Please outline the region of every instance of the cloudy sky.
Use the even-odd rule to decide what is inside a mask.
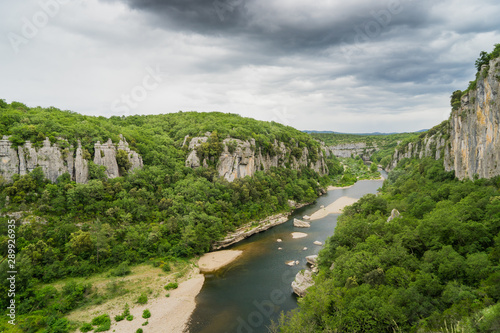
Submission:
[[[500,7],[496,0],[443,0],[439,1],[417,0],[151,0],[7,0],[1,2],[0,39],[0,98],[20,101],[30,106],[54,106],[90,115],[157,114],[191,110],[228,112],[263,120],[272,120],[302,129],[331,130],[344,132],[413,131],[432,127],[449,116],[449,95],[456,89],[465,89],[475,73],[474,62],[481,50],[491,51],[495,43],[500,43]]]

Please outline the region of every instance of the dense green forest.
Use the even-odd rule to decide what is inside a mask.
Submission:
[[[68,312],[89,302],[90,285],[70,283],[60,290],[44,285],[63,278],[87,276],[112,269],[123,263],[133,265],[152,260],[170,262],[204,253],[210,249],[212,243],[244,223],[291,209],[287,200],[305,203],[316,200],[321,189],[333,183],[349,184],[371,173],[365,165],[353,160],[344,178],[344,168],[338,159],[331,157],[326,162],[330,170],[330,175],[321,176],[310,169],[293,170],[285,168],[276,168],[231,182],[219,177],[214,165],[204,168],[193,169],[185,167],[184,162],[188,152],[182,145],[185,136],[194,137],[211,131],[215,146],[228,136],[244,140],[254,138],[257,146],[265,152],[271,150],[275,139],[284,143],[289,147],[308,147],[309,151],[319,150],[319,143],[307,134],[277,123],[258,121],[232,114],[185,112],[165,115],[118,117],[92,117],[53,108],[30,108],[19,102],[6,103],[0,99],[0,137],[7,134],[14,146],[21,145],[28,139],[38,148],[46,137],[64,147],[66,138],[74,146],[79,139],[84,149],[93,154],[94,143],[110,138],[116,143],[122,133],[132,148],[143,156],[144,167],[122,177],[107,179],[103,169],[89,161],[89,184],[78,184],[72,181],[69,174],[63,174],[54,184],[47,181],[39,168],[24,176],[15,175],[12,183],[0,178],[0,246],[3,258],[8,252],[7,212],[22,212],[23,218],[16,218],[16,262],[19,269],[16,282],[17,328],[25,332],[67,332],[72,325],[63,317]],[[7,260],[0,263],[1,293],[7,295]],[[7,297],[1,297],[0,304],[3,313],[7,306]]]
[[[425,160],[402,160],[384,184],[380,195],[367,195],[355,204],[347,208],[339,218],[335,232],[320,253],[320,271],[307,295],[299,301],[299,310],[281,318],[280,332],[500,332],[500,178],[458,181],[452,172],[445,172],[441,161]],[[392,209],[397,209],[402,215],[398,218],[387,221]]]

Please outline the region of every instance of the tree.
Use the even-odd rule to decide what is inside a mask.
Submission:
[[[490,60],[490,55],[486,52],[481,50],[479,58],[475,61],[475,66],[478,72],[480,71],[482,66],[484,65],[488,65]]]

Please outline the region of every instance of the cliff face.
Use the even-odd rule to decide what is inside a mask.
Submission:
[[[14,149],[7,136],[4,136],[0,142],[0,175],[10,182],[14,174],[24,175],[38,167],[41,167],[45,177],[52,182],[56,181],[58,177],[65,173],[69,173],[72,180],[78,183],[87,183],[88,179],[88,161],[85,156],[80,141],[75,152],[74,146],[67,144],[62,145],[70,148],[62,148],[56,143],[53,145],[47,137],[43,142],[43,146],[38,149],[34,148],[30,141],[26,141],[25,144]],[[116,154],[117,149],[126,151],[133,169],[142,167],[142,158],[135,152],[130,150],[125,139],[122,136],[117,148],[109,139],[105,145],[101,145],[99,142],[94,145],[95,150],[94,163],[105,166],[107,174],[109,178],[114,178],[119,176]],[[64,142],[65,140],[59,139]]]
[[[476,87],[465,93],[461,96],[459,105],[451,113],[449,120],[431,129],[425,136],[416,142],[411,142],[396,150],[388,170],[394,168],[401,159],[413,157],[432,157],[438,159],[442,158],[446,171],[454,170],[458,179],[468,178],[473,179],[475,174],[482,178],[489,178],[500,175],[500,134],[499,130],[500,116],[500,58],[490,60],[489,66],[483,66],[477,79]]]
[[[450,141],[452,149],[450,151],[450,168],[454,169],[458,178],[472,178],[476,174],[481,178],[489,178],[500,175],[500,134],[499,130],[500,116],[500,58],[490,61],[489,68],[484,65],[477,80],[477,87],[461,98],[461,105],[458,109],[453,111],[450,120]]]
[[[324,148],[327,156],[333,155],[337,157],[346,158],[358,156],[365,160],[369,160],[370,156],[379,149],[376,145],[368,145],[362,141],[358,143],[351,143],[341,144],[333,146],[325,146]]]
[[[325,163],[323,153],[319,151],[317,160],[313,161],[310,157],[310,153],[306,147],[302,149],[300,158],[291,155],[291,150],[285,146],[283,142],[274,141],[274,155],[264,154],[260,148],[255,148],[255,140],[245,141],[231,138],[223,139],[222,145],[223,150],[218,159],[217,164],[217,169],[219,176],[224,178],[231,182],[238,178],[242,178],[246,176],[251,176],[257,171],[266,171],[273,167],[288,167],[297,170],[303,166],[308,167],[323,175],[328,173],[328,169]],[[186,166],[193,168],[208,165],[207,160],[200,161],[198,154],[197,148],[208,140],[208,136],[192,138],[189,144],[189,148],[190,152],[186,160]]]

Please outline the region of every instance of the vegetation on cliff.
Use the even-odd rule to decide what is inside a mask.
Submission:
[[[17,327],[26,332],[66,332],[70,324],[62,317],[70,311],[89,302],[91,286],[84,284],[69,284],[60,291],[44,284],[69,277],[83,277],[109,270],[125,262],[132,265],[147,261],[171,263],[180,258],[187,258],[207,252],[213,243],[244,223],[290,209],[289,200],[297,202],[313,202],[321,189],[332,183],[332,177],[343,174],[343,169],[336,158],[329,159],[328,164],[332,169],[332,175],[321,176],[310,169],[293,170],[285,168],[276,168],[231,182],[219,177],[214,166],[194,169],[185,167],[187,144],[183,145],[185,137],[203,136],[207,131],[212,132],[208,155],[227,136],[243,140],[254,139],[257,147],[270,153],[275,139],[292,148],[307,147],[310,152],[318,152],[319,143],[307,134],[281,124],[258,121],[230,114],[186,112],[165,115],[118,117],[91,117],[52,108],[29,108],[22,103],[14,102],[10,104],[0,101],[0,137],[7,134],[14,145],[21,145],[28,139],[38,147],[46,136],[53,142],[64,143],[59,137],[66,139],[73,145],[80,139],[89,159],[95,143],[109,138],[118,143],[120,133],[126,138],[132,148],[143,156],[144,167],[114,179],[108,179],[102,167],[89,163],[89,184],[76,184],[66,172],[54,184],[46,180],[41,169],[37,168],[25,176],[15,175],[12,183],[0,179],[0,199],[1,213],[21,212],[16,219],[16,261],[19,272],[16,283]],[[4,215],[0,217],[0,246],[3,256],[7,255],[8,241],[7,224],[8,216]],[[1,292],[7,296],[7,260],[0,264]],[[0,303],[3,313],[7,306],[8,299],[2,296]],[[126,159],[120,158],[120,166],[126,168]]]
[[[338,222],[335,233],[327,242],[319,257],[320,269],[315,285],[299,303],[299,310],[281,319],[281,332],[478,332],[492,332],[500,330],[500,178],[458,181],[451,172],[445,172],[441,162],[431,159],[415,160],[402,160],[397,169],[393,170],[378,196],[368,195],[344,211]],[[392,209],[397,209],[402,215],[398,218],[387,221]]]

